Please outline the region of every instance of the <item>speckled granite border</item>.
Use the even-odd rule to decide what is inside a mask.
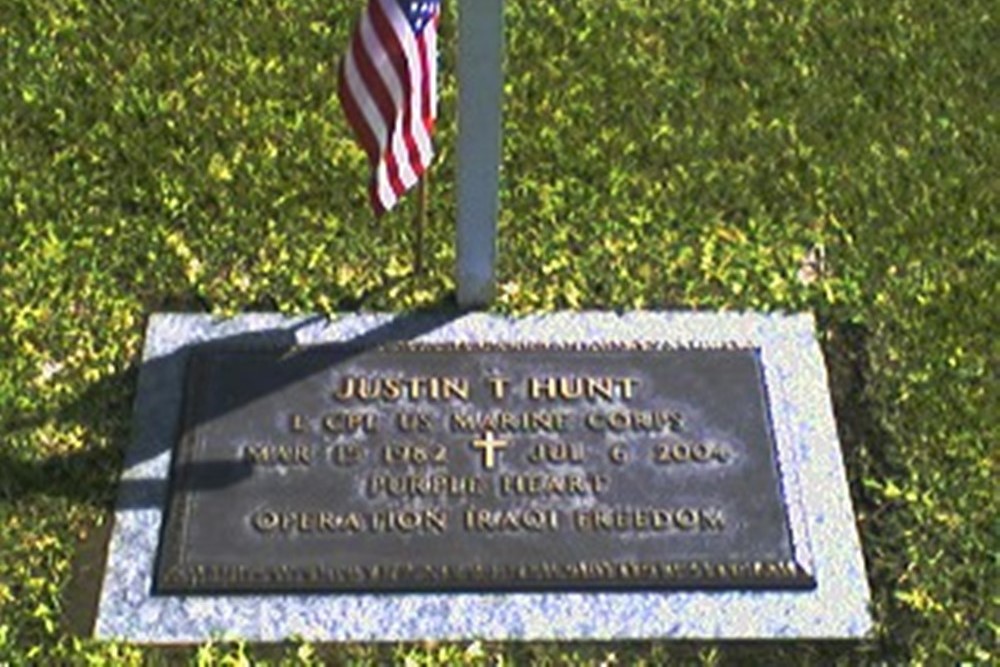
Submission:
[[[135,408],[134,441],[125,461],[95,632],[99,638],[118,638],[147,643],[190,643],[214,637],[238,637],[253,641],[278,641],[295,636],[317,641],[614,639],[682,638],[731,639],[861,638],[870,633],[869,592],[827,387],[827,374],[810,315],[625,312],[585,312],[510,318],[487,315],[356,315],[293,318],[270,314],[248,315],[222,320],[203,315],[157,314],[150,318]],[[797,559],[811,567],[819,584],[811,591],[737,592],[690,592],[304,595],[151,597],[150,593],[171,451],[176,434],[186,356],[192,346],[216,344],[267,347],[349,340],[373,345],[397,341],[444,342],[524,342],[564,343],[627,340],[714,347],[734,343],[760,347]]]

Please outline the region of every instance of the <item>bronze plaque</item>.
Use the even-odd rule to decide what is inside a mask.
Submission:
[[[666,349],[653,345],[400,345],[368,349],[329,345],[280,350],[194,350],[189,362],[180,438],[175,451],[155,585],[159,594],[328,591],[481,591],[667,588],[812,588],[816,583],[794,559],[759,354],[755,349]]]

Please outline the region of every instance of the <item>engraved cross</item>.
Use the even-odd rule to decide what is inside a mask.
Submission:
[[[473,440],[472,445],[474,448],[483,452],[483,465],[489,471],[495,467],[497,450],[507,448],[508,441],[496,439],[491,431],[487,431],[482,439]]]

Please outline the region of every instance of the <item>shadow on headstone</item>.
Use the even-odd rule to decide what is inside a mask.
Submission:
[[[137,387],[180,387],[191,351],[218,349],[295,349],[298,331],[311,327],[323,327],[327,319],[321,316],[304,318],[293,327],[248,332],[183,347],[174,353],[148,360],[96,381],[72,401],[53,408],[13,416],[0,425],[0,440],[7,444],[50,422],[62,429],[74,424],[82,425],[90,440],[84,449],[39,459],[18,455],[16,447],[0,447],[0,500],[14,502],[38,495],[96,507],[102,515],[93,525],[78,528],[79,543],[63,605],[65,626],[74,634],[89,636],[93,626],[114,507],[131,510],[164,506],[168,482],[161,479],[119,479],[123,466],[128,469],[162,454],[165,447],[172,447],[179,435],[179,410],[166,416],[169,433],[154,440],[159,446],[137,441],[143,428],[138,420],[130,420]],[[423,309],[400,315],[349,340],[339,341],[358,353],[387,344],[411,340],[445,325],[461,316],[450,297]],[[235,483],[250,473],[245,465],[219,462],[196,464],[206,468],[190,478],[206,481],[213,489]],[[299,379],[290,375],[256,388],[258,393],[245,394],[236,408]]]

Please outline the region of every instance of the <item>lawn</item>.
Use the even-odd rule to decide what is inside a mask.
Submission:
[[[145,319],[155,311],[299,313],[446,307],[454,292],[456,1],[447,2],[441,37],[441,109],[422,274],[413,273],[414,197],[380,220],[366,206],[367,165],[336,102],[336,65],[363,1],[279,0],[136,2],[121,0],[3,0],[0,17],[0,664],[200,662],[204,664],[354,662],[663,664],[985,663],[997,659],[999,525],[996,516],[1000,251],[1000,34],[997,3],[982,0],[948,3],[937,0],[590,0],[506,3],[508,49],[498,297],[492,311],[518,314],[559,309],[671,309],[811,311],[817,316],[872,590],[876,630],[871,640],[854,645],[486,644],[261,647],[222,645],[166,650],[96,642],[75,631],[74,562],[108,523],[124,453]]]

